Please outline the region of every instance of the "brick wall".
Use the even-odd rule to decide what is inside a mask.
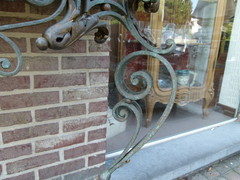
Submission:
[[[5,31],[4,34],[10,38],[20,47],[24,58],[23,67],[20,73],[13,77],[0,77],[0,84],[0,179],[15,180],[49,179],[50,178],[65,180],[83,179],[94,175],[100,172],[104,167],[106,143],[106,114],[107,109],[109,53],[109,48],[107,44],[103,45],[98,45],[94,43],[92,34],[87,35],[67,49],[58,51],[48,50],[43,52],[37,49],[35,45],[35,39],[51,24],[56,21],[31,27]],[[23,22],[35,19],[43,18],[54,11],[59,1],[48,7],[36,7],[23,2],[26,1],[12,1],[0,0],[0,25],[19,22]],[[0,57],[6,58],[10,59],[13,63],[11,68],[16,67],[16,56],[13,50],[4,41],[0,39]]]

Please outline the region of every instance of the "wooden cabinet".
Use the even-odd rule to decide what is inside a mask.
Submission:
[[[202,99],[203,103],[202,107],[204,116],[208,115],[208,108],[214,96],[214,91],[213,87],[215,68],[218,54],[225,11],[226,9],[227,0],[207,0],[191,0],[193,6],[189,18],[192,20],[186,21],[186,25],[180,25],[176,24],[174,40],[177,46],[176,50],[171,54],[163,55],[172,65],[178,77],[177,71],[183,72],[187,71],[189,74],[189,79],[187,84],[178,84],[177,95],[175,100],[175,104],[183,106],[191,102],[195,102]],[[154,83],[150,93],[145,99],[146,115],[146,126],[149,126],[152,118],[154,106],[158,102],[163,104],[167,104],[171,93],[171,81],[170,77],[158,60],[148,57],[143,57],[132,62],[126,74],[143,69],[145,69],[152,75]],[[164,32],[166,32],[167,20],[170,25],[174,24],[174,19],[163,20],[164,11],[166,7],[167,1],[174,3],[178,1],[164,0],[160,0],[160,8],[157,13],[153,13],[144,20],[143,16],[139,15],[140,26],[150,27],[151,31],[151,37],[158,47],[163,46]],[[120,25],[119,34],[120,32],[118,46],[119,51],[118,58],[120,61],[128,53],[142,49],[139,43],[130,37],[128,37],[127,31]],[[187,34],[189,30],[187,26],[191,26],[191,33]],[[192,26],[196,26],[195,30]],[[180,8],[176,6],[173,8]]]
[[[215,68],[219,47],[221,35],[221,30],[223,23],[227,0],[207,1],[199,0],[194,11],[203,11],[201,12],[194,12],[196,21],[202,21],[200,29],[195,33],[198,37],[191,36],[188,40],[184,39],[185,43],[176,40],[177,47],[186,46],[185,52],[183,54],[187,52],[188,65],[187,69],[192,72],[192,76],[189,81],[193,80],[196,82],[190,82],[186,85],[179,85],[178,88],[175,103],[182,106],[187,104],[190,102],[195,102],[203,99],[203,114],[205,117],[208,113],[208,108],[210,103],[214,96],[213,84]],[[165,87],[163,81],[167,79],[164,70],[158,60],[149,57],[147,64],[147,71],[153,76],[154,84],[149,95],[145,98],[146,110],[146,125],[149,126],[151,121],[154,107],[157,102],[167,104],[171,93],[171,87],[168,87],[165,81]],[[158,38],[162,36],[163,32],[162,14],[163,8],[156,14],[152,14],[150,22],[151,29],[155,30],[158,29],[160,33],[157,34]],[[206,11],[208,11],[215,8],[215,12],[210,13],[211,17],[200,17],[202,16],[206,16]],[[177,64],[180,58],[175,52],[174,56]],[[164,8],[164,2],[162,1],[160,7]],[[208,5],[211,5],[210,9],[204,10]],[[169,60],[169,55],[164,56]],[[212,23],[208,21],[212,19]],[[203,31],[199,34],[199,30]],[[160,42],[157,46],[161,46]]]

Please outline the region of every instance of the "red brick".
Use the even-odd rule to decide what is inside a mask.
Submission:
[[[95,130],[88,132],[88,142],[94,141],[94,140],[106,138],[106,128],[101,129]]]
[[[55,104],[59,102],[59,93],[57,92],[37,92],[35,93],[29,93],[13,95],[1,96],[0,99],[0,106],[1,110],[5,110],[12,109],[22,108],[36,106],[44,105],[49,104]]]
[[[81,160],[77,160],[54,166],[39,170],[39,178],[42,179],[46,179],[63,174],[77,170],[79,170],[85,167],[85,160],[83,159],[79,159]],[[82,178],[80,177],[79,177],[80,179]]]
[[[7,32],[16,32],[33,33],[42,33],[50,26],[56,23],[56,21],[54,20],[52,21],[51,21],[44,23],[32,26],[23,27],[14,29],[4,30]],[[36,20],[37,19],[29,18],[31,17],[27,18],[10,17],[4,17],[2,16],[1,18],[0,25],[5,25],[18,23],[23,22],[27,22]]]
[[[10,131],[7,131],[2,133],[3,141],[5,143],[9,143],[15,141],[23,140],[25,139],[32,138],[40,136],[44,136],[49,135],[58,134],[59,128],[59,127],[58,123],[51,123],[53,124],[49,124],[39,125],[35,126],[26,128],[18,129]]]
[[[56,54],[61,53],[85,53],[86,51],[86,41],[84,40],[79,40],[74,43],[70,46],[64,49],[60,50],[56,50],[48,49],[44,51],[39,50],[36,45],[35,43],[36,39],[31,39],[31,49],[33,53],[58,53]]]
[[[49,57],[23,57],[23,66],[21,70],[22,71],[54,71],[58,70],[58,61],[56,57],[52,57],[48,56]],[[4,69],[5,72],[10,72],[15,70],[17,66],[17,58],[8,58],[11,64],[11,67],[8,69]]]
[[[97,98],[106,97],[108,96],[108,87],[91,87],[89,88],[84,88],[74,89],[68,90],[63,92],[63,100],[64,102],[71,101],[78,101],[86,99],[93,99]]]
[[[90,154],[97,152],[102,151],[106,149],[106,143],[105,141],[103,142],[97,143],[85,145],[75,148],[67,150],[64,151],[64,158],[66,159],[70,159],[80,157],[85,155]]]
[[[109,42],[105,42],[104,44],[99,44],[92,40],[90,40],[89,43],[89,52],[107,52],[111,51],[111,49],[109,45]]]
[[[40,6],[36,6],[32,5],[30,7],[30,13],[33,14],[49,15],[53,14],[57,9],[60,5],[61,1],[54,1],[53,3],[47,6],[44,6],[44,8]]]
[[[11,91],[17,89],[29,89],[30,87],[30,80],[29,76],[18,76],[14,77],[4,77],[0,78],[0,91]]]
[[[0,37],[0,45],[1,43],[0,50],[0,54],[13,53],[15,53],[14,49],[7,43],[2,39]],[[24,38],[9,38],[17,45],[21,52],[26,52],[26,39]],[[1,19],[2,21],[2,16]]]
[[[89,105],[89,113],[98,112],[106,112],[108,107],[108,101],[103,101],[99,102],[91,102]]]
[[[18,175],[14,177],[3,179],[6,180],[35,180],[35,177],[34,172],[29,172],[31,173],[27,173],[22,175]]]
[[[35,143],[36,147],[36,152],[41,152],[49,150],[56,149],[64,147],[69,146],[80,143],[83,143],[84,141],[84,133],[78,133],[76,134],[66,135],[58,137],[55,137],[38,141]]]
[[[73,86],[82,85],[86,85],[86,74],[84,73],[78,73],[74,74],[55,74],[49,75],[38,75],[34,76],[34,84],[35,88],[40,88],[57,87]]]
[[[7,173],[9,174],[13,174],[19,172],[25,171],[26,170],[31,169],[45,165],[57,162],[59,161],[59,154],[57,153],[49,153],[51,154],[46,154],[38,156],[33,156],[35,157],[28,158],[21,160],[16,161],[9,163],[8,162],[6,166],[7,168]]]
[[[89,168],[85,170],[81,170],[76,172],[70,173],[64,176],[64,180],[79,180],[79,177],[81,177],[81,179],[89,179],[89,177],[93,177],[98,175],[102,173],[104,170],[105,172],[105,165],[100,165],[102,166],[91,168]]]
[[[9,126],[20,124],[24,124],[32,122],[31,112],[15,112],[17,113],[12,113],[0,114],[0,127],[4,127]]]
[[[62,60],[62,68],[65,69],[85,69],[102,68],[109,68],[110,60],[109,56],[83,56],[79,57],[63,57]]]
[[[12,1],[0,0],[0,5],[1,3],[0,10],[0,11],[13,12],[25,12],[25,5],[24,1]]]
[[[109,73],[107,72],[93,72],[91,73],[90,74],[90,85],[97,85],[105,83],[108,83],[109,77]]]
[[[23,64],[22,71],[51,71],[58,70],[58,59],[55,57],[48,56],[28,57],[24,56],[26,57],[23,57]]]
[[[68,132],[80,130],[91,127],[95,126],[99,126],[105,124],[106,122],[107,117],[105,116],[97,116],[99,117],[94,117],[83,119],[71,120],[64,122],[63,126],[63,130],[64,132]]]
[[[103,163],[104,161],[105,163],[105,154],[100,154],[98,155],[92,156],[88,158],[88,166],[92,166]]]
[[[21,156],[28,155],[32,154],[32,148],[31,144],[26,144],[22,145],[19,145],[11,147],[5,148],[0,149],[0,161],[1,161],[9,159],[16,158]]]
[[[66,106],[51,108],[39,110],[36,110],[35,114],[37,122],[38,121],[44,121],[48,120],[61,118],[66,117],[76,116],[86,114],[86,105],[84,104],[77,104],[79,105]]]

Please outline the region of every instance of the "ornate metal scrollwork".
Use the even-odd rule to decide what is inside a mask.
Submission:
[[[18,28],[23,27],[31,26],[39,24],[45,23],[52,20],[60,14],[63,10],[66,5],[67,0],[61,0],[61,3],[57,10],[50,16],[42,19],[26,22],[13,24],[9,24],[0,26],[0,31],[1,31]],[[13,48],[17,55],[17,61],[18,61],[16,69],[10,72],[0,71],[0,75],[5,76],[10,76],[15,75],[21,70],[22,66],[22,55],[19,49],[13,41],[12,41],[7,37],[4,34],[0,33],[0,38],[4,40],[6,42]],[[32,3],[40,6],[47,5],[53,2],[55,0],[28,0],[29,3]],[[5,59],[1,59],[0,63],[2,63],[2,67],[5,69],[6,69],[10,68],[11,64],[10,61]],[[6,67],[6,63],[8,64]]]
[[[14,50],[17,55],[18,61],[17,67],[12,72],[8,72],[0,71],[0,75],[6,76],[10,76],[14,75],[18,73],[22,66],[22,56],[21,52],[15,43],[10,39],[4,35],[5,34],[0,33],[0,38],[1,38],[11,46]],[[11,67],[11,63],[8,59],[4,58],[0,58],[0,62],[3,69],[9,69]]]
[[[96,14],[90,15],[86,13],[81,13],[81,12],[77,7],[76,3],[72,0],[70,0],[68,4],[68,10],[65,16],[61,21],[50,27],[43,33],[43,37],[37,39],[36,43],[39,48],[39,49],[44,50],[48,48],[55,49],[57,49],[56,50],[65,48],[69,46],[80,38],[88,32],[96,28],[100,29],[99,30],[95,35],[95,40],[100,43],[104,43],[107,38],[109,33],[107,29],[106,28],[106,23],[104,22],[99,22],[99,16],[95,15]]]
[[[134,36],[136,40],[144,46],[146,50],[134,52],[125,57],[118,65],[115,75],[115,81],[117,88],[125,99],[116,104],[113,110],[113,114],[118,121],[123,121],[127,118],[130,111],[134,114],[137,120],[136,132],[123,152],[113,164],[104,172],[98,177],[101,179],[109,179],[112,173],[135,153],[143,147],[156,133],[169,115],[175,99],[177,86],[175,73],[169,62],[160,55],[172,52],[175,48],[175,44],[171,39],[166,42],[166,49],[157,48],[139,29],[135,15],[134,15],[139,5],[140,1],[144,3],[145,10],[150,13],[158,11],[159,5],[159,0],[120,0],[116,1],[112,0],[61,0],[61,4],[54,14],[46,18],[29,22],[14,24],[0,26],[0,31],[21,27],[34,25],[50,21],[61,13],[67,2],[67,12],[63,19],[46,30],[41,37],[38,38],[36,42],[37,46],[42,50],[49,48],[58,50],[68,47],[91,30],[95,29],[99,30],[95,34],[95,41],[98,43],[102,43],[106,41],[109,35],[106,22],[100,20],[101,17],[106,16],[112,16],[122,23],[129,32]],[[140,84],[144,87],[142,91],[136,92],[129,88],[124,81],[124,72],[128,63],[137,56],[149,56],[157,59],[165,65],[171,76],[172,80],[172,92],[168,103],[164,112],[154,127],[139,142],[135,142],[143,120],[143,116],[141,108],[135,100],[142,99],[147,96],[153,84],[152,76],[148,72],[141,71],[133,73],[131,77],[131,82],[134,87]],[[18,67],[12,72],[0,72],[0,75],[5,76],[14,75],[21,69],[22,61],[21,53],[14,43],[4,35],[0,33],[0,37],[11,45],[17,54],[18,56]],[[52,3],[55,0],[27,0],[27,2],[35,5],[44,6]],[[3,68],[10,68],[10,62],[6,59],[0,57],[0,62]],[[91,10],[96,7],[98,7],[99,11],[91,14]]]

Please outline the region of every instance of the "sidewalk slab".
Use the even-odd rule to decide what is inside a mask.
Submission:
[[[116,170],[112,175],[111,180],[171,180],[175,178],[179,177],[196,170],[200,168],[208,165],[216,161],[239,151],[240,151],[240,122],[233,122],[228,124],[215,128],[190,135],[154,146],[147,148],[143,149],[138,152],[130,159],[130,163],[125,164],[124,166]]]

